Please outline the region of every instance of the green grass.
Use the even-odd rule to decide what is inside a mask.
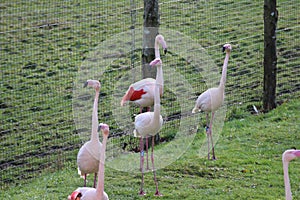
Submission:
[[[199,131],[192,144],[186,152],[178,159],[173,163],[166,167],[157,171],[159,183],[159,187],[164,196],[156,199],[246,199],[264,199],[268,200],[280,199],[284,200],[284,188],[281,155],[286,149],[300,146],[300,127],[299,123],[294,123],[300,120],[300,100],[295,100],[285,103],[269,113],[249,116],[245,118],[237,119],[226,122],[219,140],[216,146],[216,154],[218,159],[215,161],[208,161],[205,157],[199,156],[199,143],[205,134]],[[64,169],[53,172],[44,173],[39,177],[25,184],[20,183],[17,187],[9,188],[1,192],[1,199],[65,199],[74,189],[83,184],[83,180],[79,178],[76,168],[75,157],[73,161],[66,164]],[[105,190],[111,199],[141,199],[138,195],[140,180],[140,176],[139,172],[131,173],[119,171],[106,167],[105,178]],[[290,163],[290,175],[293,194],[295,199],[299,199],[300,193],[299,176],[300,170],[299,166],[300,162],[296,160]],[[153,195],[155,188],[151,173],[147,173],[145,181],[145,190],[148,194],[142,199],[154,199]],[[91,184],[92,175],[89,179]]]
[[[117,88],[117,83],[128,74],[132,61],[136,67],[140,65],[141,40],[136,41],[136,50],[133,54],[126,52],[112,59],[91,59],[91,54],[108,41],[104,54],[109,55],[112,46],[123,42],[117,37],[121,33],[130,31],[132,23],[128,1],[63,1],[54,2],[42,0],[14,3],[7,1],[0,4],[0,67],[1,71],[0,90],[0,141],[0,151],[1,189],[5,190],[18,185],[19,190],[13,189],[9,194],[26,189],[27,182],[36,181],[33,187],[40,191],[42,187],[50,196],[51,192],[57,190],[63,185],[70,185],[69,190],[53,193],[54,197],[64,198],[71,190],[79,185],[74,164],[74,160],[79,147],[88,138],[91,108],[85,110],[87,104],[92,104],[93,90],[87,90],[77,99],[73,91],[86,80],[79,80],[78,75],[83,72],[87,72],[86,78],[101,79],[102,87],[99,104],[99,120],[109,123],[113,133],[130,132],[119,127],[112,110],[115,109],[111,89],[119,89],[123,95],[128,84],[124,84]],[[184,111],[189,111],[197,96],[209,86],[214,85],[219,81],[219,74],[224,56],[220,51],[223,44],[229,41],[233,46],[228,72],[226,87],[226,103],[228,107],[224,130],[218,145],[218,156],[224,156],[231,145],[242,145],[236,150],[246,150],[250,148],[264,149],[263,142],[259,142],[262,135],[267,139],[274,140],[293,135],[282,136],[269,131],[274,124],[286,122],[290,125],[273,127],[281,133],[293,133],[295,122],[285,120],[292,118],[281,113],[251,117],[252,104],[261,110],[263,75],[263,6],[261,1],[188,1],[160,1],[161,19],[161,29],[168,43],[169,53],[162,57],[165,65],[183,76],[190,83],[192,93],[187,96],[184,104],[178,101],[178,94],[185,90],[180,87],[169,88],[171,84],[179,79],[165,72],[165,77],[172,81],[166,85],[166,91],[162,101],[164,108],[164,117],[173,118],[180,115],[180,106],[184,106]],[[299,99],[300,93],[299,19],[298,10],[300,4],[299,0],[289,1],[278,1],[279,18],[277,35],[278,59],[277,102],[280,104],[290,99]],[[196,146],[206,138],[202,135],[196,137],[194,145],[190,147],[191,154],[187,154],[175,163],[176,168],[158,171],[162,181],[171,182],[176,180],[179,185],[187,186],[186,191],[201,191],[208,196],[215,191],[212,186],[222,185],[222,189],[216,191],[229,195],[231,191],[243,190],[248,187],[237,186],[232,188],[220,180],[214,182],[210,179],[217,173],[226,172],[225,177],[236,177],[228,162],[226,168],[222,167],[225,158],[212,163],[217,165],[216,169],[203,159],[199,159],[203,165],[194,168],[204,170],[203,177],[209,180],[207,186],[204,181],[200,184],[188,185],[193,178],[190,174],[188,166],[194,167],[194,159],[198,159]],[[107,171],[107,178],[115,174],[124,179],[131,176],[133,188],[129,193],[123,183],[116,183],[115,189],[108,194],[116,193],[116,200],[126,194],[130,199],[137,190],[139,182],[134,175],[115,172],[111,169]],[[179,122],[174,119],[166,124],[161,133],[163,144],[156,148],[161,149],[176,136]],[[143,8],[143,1],[136,2],[137,14],[135,23],[137,38],[141,38]],[[180,47],[174,42],[176,30],[193,41],[182,43]],[[114,146],[137,141],[132,137],[124,136],[113,141]],[[208,58],[212,62],[217,78],[210,73],[206,73],[204,66]],[[249,160],[245,169],[246,180],[250,183],[253,161]],[[72,177],[71,184],[64,184],[66,179],[62,176],[61,185],[52,184],[65,173]],[[74,106],[85,111],[88,117],[75,115]],[[270,152],[278,155],[285,147],[278,141],[282,149],[275,151],[269,147]],[[254,132],[248,125],[255,122],[260,129]],[[43,174],[49,171],[59,171],[40,179],[39,174]],[[204,115],[200,114],[199,126],[204,127]],[[104,76],[99,77],[98,71],[101,67],[105,69]],[[166,194],[170,188],[162,189],[166,199],[173,198]],[[185,190],[171,188],[175,195]],[[263,116],[270,120],[268,124],[262,125]],[[236,164],[237,174],[245,168]],[[239,161],[248,162],[248,158],[245,154]],[[132,108],[130,118],[139,110]],[[174,173],[179,174],[173,179],[168,176]],[[292,103],[294,110],[298,110],[297,103]],[[228,149],[223,146],[223,141],[228,143]],[[252,139],[246,140],[250,135],[254,135]],[[82,124],[78,124],[77,120],[82,120]],[[180,171],[184,167],[188,172]],[[204,47],[203,51],[197,47]],[[151,183],[150,176],[147,183]],[[214,173],[206,171],[211,169]]]

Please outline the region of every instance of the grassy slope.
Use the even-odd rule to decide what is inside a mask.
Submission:
[[[159,187],[164,196],[158,199],[256,199],[284,199],[284,190],[281,157],[282,152],[286,149],[300,146],[300,125],[294,122],[300,119],[300,101],[296,100],[285,103],[270,113],[251,116],[237,120],[233,120],[226,122],[221,136],[216,147],[217,161],[207,161],[207,159],[199,157],[198,139],[204,136],[199,132],[193,144],[187,152],[175,162],[163,169],[158,170]],[[47,198],[56,199],[64,199],[74,189],[83,183],[76,173],[76,167],[74,163],[69,163],[65,170],[52,173],[45,173],[39,178],[34,180],[29,184],[19,186],[15,188],[8,188],[6,192],[1,192],[1,199],[43,199]],[[106,191],[111,199],[139,199],[137,193],[139,189],[140,178],[139,174],[130,174],[106,168],[105,179]],[[299,199],[300,193],[299,176],[300,170],[299,161],[293,161],[290,166],[290,174],[292,189],[294,195],[294,199]],[[146,173],[145,187],[148,194],[144,199],[153,199],[154,185],[151,173]]]
[[[36,177],[44,168],[53,167],[54,170],[64,165],[61,161],[74,159],[78,146],[81,142],[77,136],[72,115],[72,96],[73,82],[79,67],[88,54],[100,43],[116,33],[126,30],[130,27],[129,6],[124,9],[124,1],[115,3],[92,1],[87,2],[83,0],[77,4],[70,2],[52,2],[43,0],[38,2],[33,1],[16,4],[9,2],[1,7],[4,20],[1,21],[1,49],[1,82],[0,117],[2,124],[0,128],[1,147],[0,156],[0,164],[5,173],[0,174],[5,186],[13,185],[21,179]],[[205,47],[219,67],[222,63],[223,55],[221,56],[219,45],[231,41],[234,46],[228,77],[226,92],[229,106],[250,101],[250,106],[260,104],[262,77],[262,58],[263,44],[262,7],[260,1],[254,1],[250,4],[245,1],[227,1],[181,1],[174,3],[167,1],[162,1],[161,10],[161,27],[184,32]],[[299,82],[299,43],[299,16],[295,14],[299,6],[299,2],[284,1],[280,3],[279,10],[280,16],[278,36],[279,54],[279,81],[278,94],[287,96],[277,96],[280,100],[290,98],[290,93],[298,90],[295,96],[299,96],[299,85],[293,84]],[[185,67],[184,72],[195,87],[199,87],[198,82],[202,77],[193,71],[184,59],[176,58],[176,49],[170,49],[170,53],[166,57],[166,62],[171,66]],[[102,97],[109,97],[109,89],[105,85],[102,92],[101,107],[105,107],[107,100]],[[108,80],[103,80],[103,86],[120,74],[108,71]],[[99,115],[101,119],[111,119],[109,107]],[[240,117],[246,113],[240,113],[229,114],[229,119]],[[137,24],[142,24],[142,11],[139,10]],[[119,66],[130,64],[119,62],[115,67],[117,72]],[[138,2],[137,8],[142,7],[142,2]],[[58,163],[52,161],[60,159]],[[52,175],[55,180],[57,175]],[[290,27],[295,28],[283,30]]]

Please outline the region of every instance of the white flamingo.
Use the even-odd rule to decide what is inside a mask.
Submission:
[[[104,176],[105,166],[104,168],[105,161],[105,157],[106,145],[109,133],[109,126],[106,124],[101,123],[99,126],[99,130],[101,130],[103,135],[103,141],[101,149],[101,155],[99,163],[98,176],[98,181],[97,186],[96,188],[88,187],[80,187],[75,190],[72,194],[68,196],[68,200],[108,200],[108,195],[105,193],[104,188]]]
[[[214,147],[212,135],[212,127],[215,111],[223,104],[226,79],[227,68],[228,64],[229,56],[232,49],[231,45],[226,43],[223,47],[223,51],[227,52],[226,53],[226,54],[222,70],[222,73],[220,81],[219,86],[215,88],[211,88],[202,93],[197,99],[195,105],[195,106],[192,111],[192,113],[196,113],[198,111],[202,111],[206,112],[207,127],[206,128],[208,147],[208,159],[210,159],[210,143],[211,141],[212,149],[212,155],[213,153],[212,159],[216,159],[214,149]],[[211,119],[209,125],[208,124],[209,118],[209,114],[211,111]]]
[[[154,136],[158,133],[161,128],[163,123],[163,119],[160,113],[161,108],[160,101],[159,88],[160,84],[159,80],[163,80],[163,76],[162,71],[160,68],[162,67],[162,62],[160,58],[157,58],[151,62],[150,65],[153,66],[157,66],[156,82],[154,96],[154,111],[152,112],[148,112],[142,113],[140,114],[135,117],[135,127],[134,134],[136,137],[140,137],[140,169],[142,174],[142,178],[140,191],[139,194],[141,195],[145,195],[145,192],[143,191],[144,179],[144,163],[143,138],[146,138],[152,136],[152,149],[151,158],[153,171],[154,175],[154,179],[156,186],[156,190],[155,195],[157,196],[161,196],[161,194],[158,189],[158,183],[156,177],[156,173],[154,165]]]
[[[134,83],[130,85],[124,96],[122,98],[121,102],[121,106],[124,106],[127,101],[131,101],[132,102],[140,107],[140,113],[142,113],[143,108],[147,106],[147,111],[150,111],[150,107],[153,106],[154,102],[154,97],[156,81],[158,81],[159,85],[160,96],[164,95],[163,94],[163,88],[164,82],[161,75],[161,77],[156,77],[156,80],[152,78],[146,78]],[[155,58],[160,58],[159,45],[160,44],[161,44],[165,54],[167,51],[167,45],[164,37],[160,34],[156,36],[154,45],[155,53]],[[148,138],[146,138],[146,143],[147,165],[147,170],[149,169],[148,162]],[[162,67],[156,70],[160,70],[160,74],[162,74]]]
[[[77,156],[78,173],[82,176],[84,177],[84,187],[86,186],[86,182],[87,174],[95,173],[94,174],[94,188],[96,184],[97,173],[99,168],[99,161],[101,152],[101,148],[102,144],[99,140],[98,129],[98,102],[101,85],[99,81],[95,80],[87,80],[85,84],[84,83],[84,87],[89,86],[94,88],[95,90],[95,95],[93,107],[92,118],[92,124],[91,139],[84,144],[80,149]]]
[[[155,88],[156,80],[152,78],[146,78],[141,80],[130,85],[124,96],[122,98],[121,102],[121,106],[124,106],[127,101],[129,101],[133,102],[139,106],[140,108],[140,113],[142,113],[142,108],[147,107],[149,112],[150,108],[149,107],[153,105],[154,101],[154,92]],[[155,39],[155,45],[154,43],[155,53],[155,58],[160,58],[159,48],[159,44],[161,44],[163,48],[165,53],[167,52],[167,46],[163,36],[161,35],[157,35]],[[160,95],[164,94],[163,93],[163,80],[159,78],[160,90]]]
[[[291,190],[289,177],[288,170],[288,166],[290,161],[298,157],[299,159],[300,155],[300,150],[299,150],[289,149],[291,150],[286,150],[282,155],[283,168],[284,174],[284,178],[285,190],[286,200],[292,200],[292,195]]]

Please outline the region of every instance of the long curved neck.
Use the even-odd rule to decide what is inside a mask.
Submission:
[[[154,49],[155,47],[155,58],[160,58],[159,45],[159,40],[157,36],[155,39]]]
[[[288,171],[288,168],[289,162],[285,161],[283,163],[284,178],[285,190],[286,200],[292,200],[292,196],[291,192],[290,183]]]
[[[98,130],[98,106],[99,92],[101,92],[97,89],[96,88],[96,93],[95,95],[93,108],[92,117],[92,126],[91,137],[91,141],[99,141]]]
[[[225,87],[226,79],[227,69],[229,58],[230,52],[226,52],[226,57],[225,55],[224,63],[222,69],[222,73],[220,81],[219,88],[223,89],[224,91]]]
[[[104,176],[105,166],[104,168],[105,162],[105,156],[106,146],[108,135],[105,135],[104,133],[103,138],[101,150],[100,161],[99,166],[98,177],[98,181],[96,189],[97,196],[100,197],[99,200],[103,200],[104,194]]]
[[[160,88],[162,91],[163,83],[163,75],[162,68],[161,64],[157,66],[157,71],[156,80],[154,96],[154,120],[158,121],[159,123],[160,117]]]

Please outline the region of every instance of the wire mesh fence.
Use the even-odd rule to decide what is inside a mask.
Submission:
[[[100,79],[102,85],[99,103],[99,120],[110,124],[112,128],[108,157],[113,158],[125,151],[138,152],[137,139],[132,136],[133,127],[131,124],[139,108],[132,106],[119,108],[120,99],[128,87],[130,83],[141,79],[141,54],[143,35],[143,1],[118,1],[19,1],[15,2],[5,1],[0,4],[0,12],[1,96],[0,102],[1,122],[0,128],[1,146],[0,156],[1,188],[25,179],[35,177],[46,169],[59,170],[68,161],[75,162],[78,149],[90,136],[93,90],[83,90],[82,85],[86,79]],[[169,47],[169,53],[162,56],[165,73],[165,92],[162,101],[165,125],[160,134],[162,145],[179,137],[176,132],[197,133],[195,122],[204,121],[204,116],[191,116],[191,110],[198,95],[209,87],[218,85],[224,56],[221,51],[221,46],[229,41],[233,46],[227,73],[226,92],[227,119],[237,117],[233,111],[239,109],[251,110],[253,105],[260,109],[262,99],[263,71],[263,3],[259,1],[197,1],[178,0],[176,1],[159,1],[160,17],[160,33],[164,35]],[[298,15],[299,1],[278,1],[279,17],[277,35],[278,60],[277,101],[282,103],[290,98],[300,98],[300,78],[300,16]],[[124,119],[121,124],[120,118]]]

